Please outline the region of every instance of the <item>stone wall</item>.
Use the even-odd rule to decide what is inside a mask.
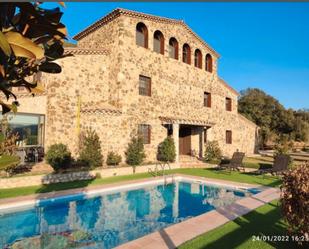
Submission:
[[[207,138],[218,141],[225,155],[230,155],[237,149],[251,155],[254,151],[256,132],[256,126],[239,115],[237,111],[237,93],[218,78],[217,71],[217,55],[203,43],[199,40],[183,25],[150,19],[137,15],[122,15],[108,22],[87,36],[79,40],[77,49],[105,49],[109,52],[103,55],[97,54],[85,54],[58,60],[64,71],[60,75],[47,75],[46,98],[38,99],[38,103],[44,103],[34,108],[40,113],[46,104],[46,145],[62,142],[68,145],[74,156],[78,156],[78,126],[82,132],[90,126],[96,130],[100,138],[105,159],[108,151],[114,151],[121,154],[124,160],[124,152],[132,136],[136,135],[138,124],[151,124],[151,143],[144,146],[147,154],[146,161],[155,161],[158,144],[167,136],[167,131],[159,117],[171,117],[177,120],[202,120],[212,124]],[[148,49],[135,45],[135,27],[138,22],[142,22],[147,26],[149,36]],[[138,95],[139,75],[151,77],[151,97]],[[164,36],[164,55],[153,52],[153,35],[156,30],[160,30]],[[176,38],[179,44],[179,60],[168,58],[168,44],[171,37]],[[192,140],[192,148],[200,152],[200,146],[203,127],[196,127]],[[185,42],[191,46],[191,66],[182,62],[182,46]],[[194,49],[200,49],[202,53],[202,69],[194,67]],[[213,73],[205,72],[205,56],[209,52],[213,58]],[[212,108],[204,107],[204,92],[211,92]],[[225,130],[232,130],[233,143],[225,144]],[[225,97],[232,98],[232,112],[225,110]],[[81,108],[78,116],[78,98],[81,98]]]
[[[103,178],[125,175],[130,175],[134,173],[132,167],[112,167],[110,168],[98,169],[87,172],[76,172],[61,174],[38,175],[32,176],[15,177],[5,178],[0,178],[0,189],[16,188],[19,187],[36,186],[46,184],[65,182],[75,181],[80,180],[89,180],[93,179],[98,175]],[[144,166],[140,166],[136,167],[136,173],[146,173],[150,169],[154,172],[156,165],[146,165]],[[179,165],[171,164],[171,169],[175,169],[179,167]]]

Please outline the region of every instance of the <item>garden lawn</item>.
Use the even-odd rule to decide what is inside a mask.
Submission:
[[[288,249],[297,248],[296,243],[290,242],[266,241],[253,241],[253,236],[273,236],[273,238],[285,238],[287,229],[286,224],[281,217],[280,207],[278,205],[278,201],[273,201],[254,210],[247,214],[225,224],[198,237],[181,245],[179,249],[217,249],[232,248],[245,249],[249,248],[256,249],[262,249],[275,248]]]
[[[20,160],[18,156],[4,155],[3,154],[0,158],[0,171],[3,170],[4,170],[9,166],[14,165],[12,164],[17,164],[19,161]]]
[[[147,178],[153,177],[148,173],[140,173],[138,174],[121,176],[117,176],[105,178],[97,178],[93,180],[76,181],[72,182],[52,184],[46,185],[34,186],[17,188],[7,189],[1,189],[0,185],[0,198],[4,198],[22,196],[39,193],[44,193],[54,191],[64,190],[68,189],[85,187],[87,186],[114,183],[125,181],[132,180]],[[231,181],[269,186],[275,187],[280,185],[281,181],[278,177],[266,176],[265,177],[258,175],[258,176],[247,173],[219,171],[212,169],[199,169],[187,168],[185,169],[176,169],[165,172],[169,174],[178,173],[196,176],[199,176],[217,179],[227,180]]]
[[[244,167],[249,168],[257,168],[255,169],[262,168],[271,168],[273,164],[273,158],[271,157],[245,157],[243,163]]]

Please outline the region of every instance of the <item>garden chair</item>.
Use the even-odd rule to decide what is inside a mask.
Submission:
[[[243,159],[244,159],[245,153],[241,152],[234,152],[232,157],[229,163],[227,164],[219,164],[219,169],[229,169],[230,171],[233,170],[241,170],[245,171],[245,169],[242,163]]]
[[[257,173],[263,174],[270,173],[273,175],[278,175],[278,174],[283,172],[283,171],[287,170],[290,162],[290,156],[288,155],[282,155],[284,154],[275,156],[273,166],[270,168],[263,169],[259,168],[257,171]]]

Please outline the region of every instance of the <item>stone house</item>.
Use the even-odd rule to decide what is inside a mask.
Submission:
[[[95,129],[100,138],[105,159],[108,152],[113,151],[120,153],[122,157],[132,136],[138,134],[143,137],[147,157],[146,161],[155,161],[158,145],[169,135],[174,138],[177,152],[177,162],[180,155],[203,155],[204,145],[207,140],[217,140],[224,154],[229,155],[238,150],[252,155],[256,148],[258,127],[237,112],[237,99],[239,94],[217,75],[217,62],[220,55],[204,41],[182,21],[170,19],[122,9],[116,9],[73,37],[78,42],[76,47],[66,48],[66,53],[73,53],[74,57],[67,57],[58,61],[64,70],[60,75],[43,74],[40,79],[45,88],[45,92],[35,97],[28,96],[22,89],[18,93],[20,102],[19,115],[38,115],[40,130],[38,142],[47,147],[52,144],[61,142],[68,145],[73,154],[78,155],[79,134],[88,127]]]

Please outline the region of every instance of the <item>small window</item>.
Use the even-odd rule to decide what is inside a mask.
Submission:
[[[183,47],[183,62],[189,64],[191,64],[191,50],[189,45],[188,44],[184,44]]]
[[[138,23],[136,27],[136,44],[145,48],[148,48],[148,30],[145,24],[141,23]]]
[[[176,39],[175,38],[171,38],[169,41],[169,57],[174,59],[178,60],[178,43]]]
[[[207,54],[205,58],[205,70],[211,73],[212,73],[212,56],[209,54]]]
[[[146,124],[141,124],[139,125],[138,126],[138,136],[142,138],[143,139],[143,143],[146,144],[150,144],[151,132],[151,126]]]
[[[232,144],[232,131],[230,130],[226,130],[226,144]]]
[[[164,38],[163,34],[159,31],[157,31],[159,30],[155,31],[154,36],[153,47],[154,45],[153,50],[156,52],[162,54],[164,54]]]
[[[196,49],[194,55],[194,63],[195,67],[202,68],[202,54],[200,50],[198,49]]]
[[[139,94],[142,95],[147,96],[151,96],[151,78],[141,75],[139,77]]]
[[[230,98],[226,98],[226,102],[225,100],[226,104],[225,102],[226,106],[226,111],[232,111],[232,99]]]
[[[207,92],[204,92],[204,106],[207,107],[211,107],[211,94]]]

